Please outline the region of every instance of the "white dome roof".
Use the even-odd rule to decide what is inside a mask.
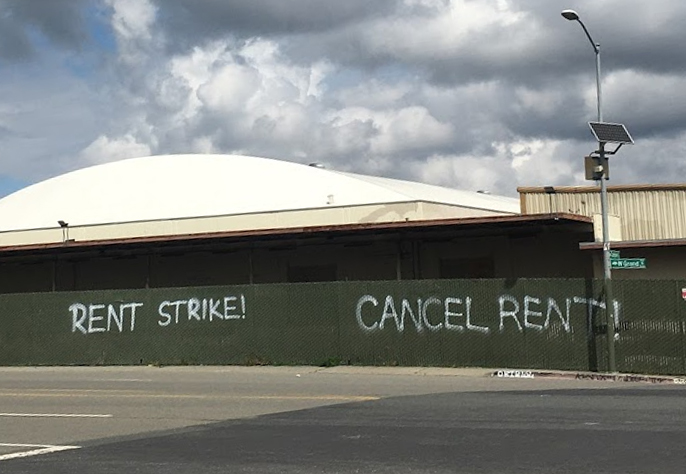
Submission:
[[[124,160],[85,168],[49,179],[16,192],[0,200],[0,231],[56,227],[60,219],[72,226],[223,215],[368,204],[416,201],[427,201],[516,214],[519,210],[518,200],[403,181],[345,173],[289,162],[263,158],[233,155],[165,155]]]

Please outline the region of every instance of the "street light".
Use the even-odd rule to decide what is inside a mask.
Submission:
[[[595,42],[591,36],[585,25],[581,20],[578,14],[573,10],[563,10],[561,13],[564,18],[570,21],[577,21],[582,27],[594,50],[596,59],[596,75],[597,97],[597,122],[603,122],[602,113],[602,104],[601,83],[600,60],[600,44]]]
[[[600,141],[598,153],[600,158],[599,163],[601,167],[599,175],[601,200],[602,230],[604,285],[607,331],[608,368],[611,373],[616,372],[615,348],[615,331],[611,276],[610,247],[609,235],[607,186],[605,182],[608,178],[606,164],[605,142]],[[573,10],[564,10],[560,13],[566,20],[578,22],[583,29],[593,48],[595,54],[597,99],[597,119],[598,123],[603,123],[600,59],[600,44],[595,42],[577,13]]]

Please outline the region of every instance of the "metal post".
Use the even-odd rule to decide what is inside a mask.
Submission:
[[[615,338],[614,310],[611,274],[610,248],[607,187],[605,181],[606,171],[604,167],[600,181],[602,225],[603,261],[603,268],[604,270],[603,279],[607,335],[608,371],[612,373],[616,372],[615,343]],[[605,162],[605,143],[600,143],[600,149],[599,151],[601,163]]]
[[[249,249],[248,256],[248,270],[249,276],[248,281],[250,285],[254,285],[254,263],[253,259],[254,251],[254,247],[250,247]]]
[[[586,29],[585,25],[579,20],[579,22],[582,26],[593,46],[595,54],[596,77],[597,99],[597,118],[598,122],[603,122],[602,109],[602,99],[601,76],[600,49],[600,43],[595,43]]]
[[[396,280],[401,282],[402,278],[402,241],[400,240],[399,239],[397,248],[396,267]]]
[[[603,261],[603,279],[607,336],[608,370],[612,373],[616,372],[614,308],[614,301],[612,289],[608,209],[608,199],[606,181],[607,177],[605,143],[601,142],[599,146],[599,164],[603,167],[600,176],[600,184],[602,227]],[[579,17],[577,13],[571,10],[566,10],[561,13],[565,19],[578,22],[583,29],[594,50],[595,54],[597,98],[597,116],[598,122],[603,122],[602,109],[602,98],[600,56],[600,44],[595,42],[584,24]]]
[[[600,179],[601,208],[602,220],[603,268],[604,272],[603,277],[606,321],[607,335],[608,370],[611,374],[616,371],[614,310],[611,274],[609,223],[608,213],[609,207],[606,181],[607,177],[607,170],[604,165],[606,162],[605,143],[599,143],[599,153],[600,163],[603,167]],[[601,80],[600,57],[600,45],[592,40],[584,25],[580,22],[586,32],[594,47],[596,62],[597,109],[598,122],[603,122],[602,111],[602,95]]]

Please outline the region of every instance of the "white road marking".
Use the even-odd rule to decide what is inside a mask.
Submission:
[[[29,397],[33,398],[46,397],[94,397],[131,398],[184,399],[251,400],[302,400],[325,401],[370,401],[377,400],[381,397],[373,396],[343,395],[257,395],[193,394],[178,394],[156,393],[133,390],[86,389],[27,389],[19,391],[12,391],[0,389],[0,398],[9,397]]]
[[[16,444],[0,443],[0,447],[38,448],[27,451],[23,451],[19,452],[2,455],[0,455],[0,461],[12,459],[23,458],[35,456],[68,450],[79,449],[81,446],[66,446],[44,445]]]
[[[43,417],[48,418],[110,418],[114,415],[108,414],[52,414],[44,413],[46,414],[34,413],[0,413],[0,417],[34,417],[39,418]]]

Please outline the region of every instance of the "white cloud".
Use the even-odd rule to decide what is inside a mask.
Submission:
[[[260,77],[259,72],[251,67],[233,63],[221,66],[198,90],[198,97],[202,105],[211,111],[229,114],[243,111],[246,107],[249,100],[253,98],[260,88]]]
[[[475,191],[480,190],[502,194],[515,195],[517,186],[532,185],[568,185],[583,184],[583,155],[570,160],[567,144],[552,140],[525,140],[521,139],[517,141],[493,143],[491,154],[448,155],[436,155],[429,157],[425,162],[413,164],[413,170],[423,181]]]
[[[382,82],[376,78],[372,78],[361,82],[353,84],[350,87],[338,89],[331,94],[334,99],[338,102],[344,104],[348,107],[366,107],[372,109],[388,109],[402,105],[407,97],[412,97],[416,92],[416,88],[409,82]]]
[[[475,48],[485,33],[493,29],[508,30],[516,26],[520,30],[520,34],[511,36],[509,41],[492,43],[491,55],[496,56],[495,51],[508,51],[522,46],[521,39],[528,41],[527,35],[522,35],[522,31],[534,31],[534,24],[525,22],[526,14],[516,9],[512,2],[501,0],[497,2],[477,2],[469,0],[454,0],[448,3],[439,1],[421,3],[433,6],[435,14],[424,17],[412,16],[392,19],[391,21],[378,20],[372,29],[367,30],[363,38],[372,53],[389,53],[396,57],[423,60],[428,57],[435,59],[447,60],[453,57],[458,50]]]
[[[148,0],[107,0],[107,2],[113,10],[112,23],[114,30],[119,37],[125,40],[133,40],[138,39],[149,40],[153,34],[152,29],[156,16],[156,9],[152,3]]]
[[[494,190],[502,173],[502,168],[504,164],[495,157],[481,157],[446,155],[437,155],[429,158],[420,166],[415,164],[414,171],[422,181],[450,187],[475,191],[479,190],[488,191]]]
[[[377,114],[374,121],[380,132],[371,142],[371,152],[376,153],[390,155],[397,152],[445,145],[449,142],[453,132],[451,124],[442,123],[435,119],[425,107],[413,106]]]
[[[110,138],[106,136],[100,136],[84,149],[81,153],[81,158],[86,162],[92,164],[99,164],[124,159],[147,156],[150,156],[150,148],[146,144],[140,143],[132,136],[127,134],[123,136],[114,138]]]

